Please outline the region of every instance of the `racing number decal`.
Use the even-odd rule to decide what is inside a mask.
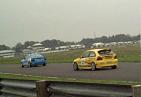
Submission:
[[[81,65],[84,65],[85,63],[85,59],[84,57],[81,61]]]

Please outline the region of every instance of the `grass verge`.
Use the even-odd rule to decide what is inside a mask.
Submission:
[[[139,45],[136,45],[132,46],[125,46],[111,47],[111,48],[118,56],[119,62],[141,62],[141,47],[140,49]],[[48,62],[49,63],[72,63],[75,58],[80,57],[80,55],[81,55],[83,51],[85,51],[84,49],[80,49],[78,50],[73,50],[61,52],[53,53],[45,54],[46,58],[47,56]],[[20,60],[23,58],[19,57],[16,57],[14,58],[0,58],[0,64],[20,64]]]
[[[72,78],[58,77],[53,77],[39,76],[26,75],[16,74],[4,73],[0,73],[0,78],[3,79],[1,78],[10,79],[25,80],[31,80],[35,81],[44,80],[50,81],[65,82],[69,82],[84,83],[88,83],[93,84],[91,83],[106,84],[111,84],[114,85],[112,84],[119,85],[136,85],[141,84],[141,82],[129,81],[125,81],[111,80],[101,80],[87,79],[80,79]]]

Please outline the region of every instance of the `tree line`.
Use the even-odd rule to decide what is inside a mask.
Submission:
[[[132,41],[136,41],[140,40],[140,35],[133,36],[122,34],[116,34],[118,35],[114,35],[107,37],[109,36],[104,36],[93,39],[89,38],[87,38],[83,39],[79,42],[82,43],[87,47],[91,46],[93,43],[97,43],[100,42],[104,43],[117,42],[125,42]]]
[[[78,42],[66,42],[59,40],[54,39],[50,40],[45,40],[39,43],[43,44],[44,47],[55,49],[55,47],[69,45],[79,44],[83,44],[87,47],[89,47],[94,43],[101,42],[105,43],[114,42],[123,42],[132,41],[136,41],[140,40],[140,35],[133,36],[122,34],[116,34],[118,35],[106,36],[98,37],[93,39],[91,38],[85,38]],[[34,44],[39,42],[37,41],[27,41],[23,43],[23,44],[19,42],[20,43],[17,43],[14,47],[10,48],[9,46],[4,45],[0,45],[0,50],[7,50],[12,49],[16,51],[17,52],[22,52],[22,50],[27,48],[28,46],[32,46]]]

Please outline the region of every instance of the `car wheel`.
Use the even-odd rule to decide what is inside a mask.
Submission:
[[[46,63],[44,63],[43,66],[46,66]]]
[[[110,68],[115,69],[118,67],[115,65]]]
[[[21,67],[23,68],[24,67],[23,63]]]
[[[96,65],[97,64],[93,63],[91,65],[91,70],[94,71],[96,70]]]
[[[79,64],[75,63],[73,65],[74,72],[75,71],[79,70],[78,65]]]

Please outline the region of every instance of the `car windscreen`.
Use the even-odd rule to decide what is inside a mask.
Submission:
[[[89,56],[90,52],[89,51],[86,51],[82,54],[82,58],[85,58]]]

